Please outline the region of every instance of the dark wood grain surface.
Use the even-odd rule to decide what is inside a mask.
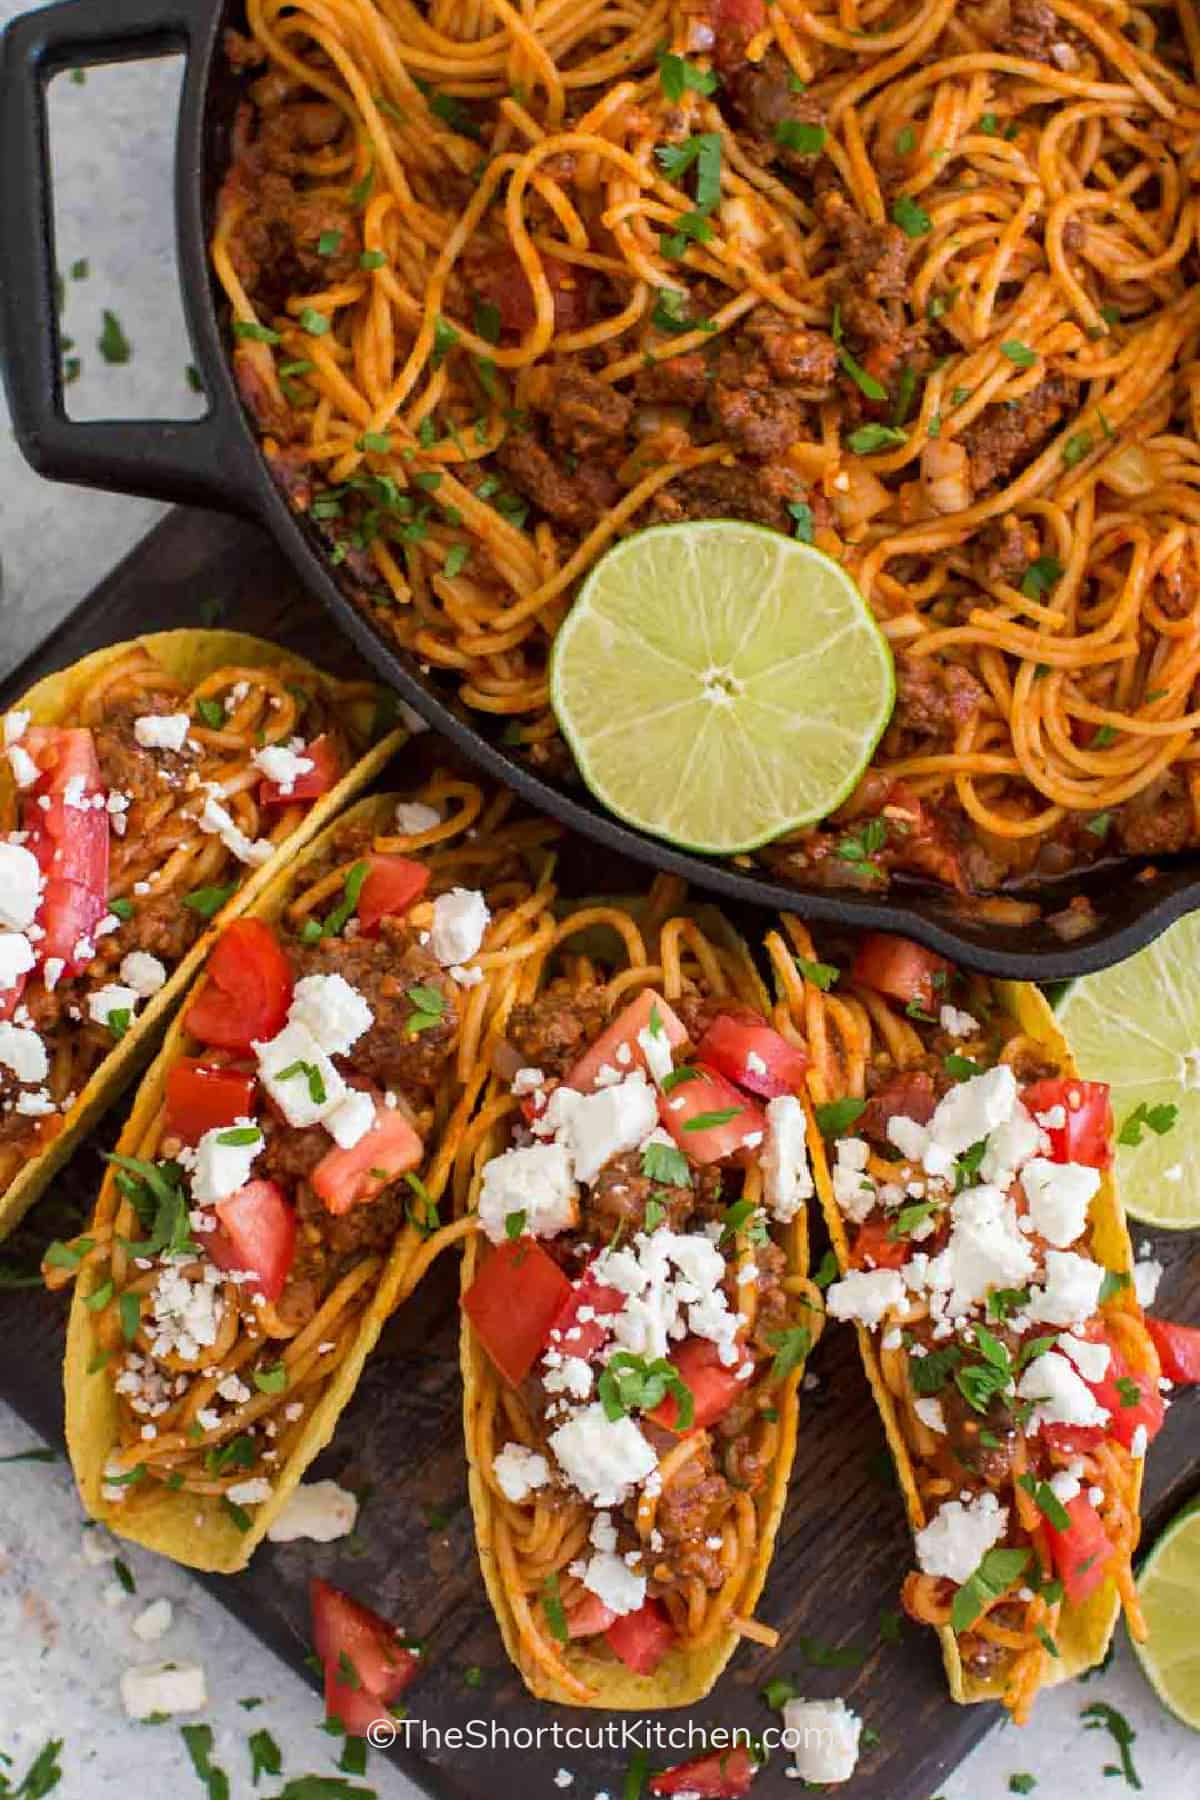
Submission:
[[[456,1268],[445,1262],[390,1325],[331,1446],[315,1468],[366,1494],[357,1539],[333,1545],[263,1546],[248,1573],[206,1583],[262,1640],[307,1677],[307,1577],[317,1572],[361,1597],[427,1643],[429,1668],[411,1692],[412,1744],[392,1753],[411,1776],[445,1800],[488,1800],[517,1793],[556,1794],[552,1776],[564,1766],[576,1775],[566,1800],[590,1800],[603,1790],[618,1800],[635,1743],[596,1749],[563,1748],[547,1732],[608,1718],[531,1702],[506,1661],[478,1576],[466,1499],[457,1354]],[[765,1679],[786,1672],[808,1696],[842,1694],[879,1736],[861,1763],[853,1791],[859,1800],[923,1800],[998,1718],[996,1707],[957,1708],[948,1700],[933,1636],[904,1624],[899,1644],[880,1641],[880,1616],[896,1609],[898,1584],[910,1561],[908,1534],[877,1419],[849,1331],[835,1330],[822,1342],[812,1365],[817,1384],[804,1395],[801,1434],[788,1509],[760,1616],[782,1633],[776,1652],[744,1645],[712,1696],[689,1714],[699,1725],[761,1729],[775,1721],[758,1696]],[[151,628],[217,622],[270,635],[336,669],[353,669],[354,658],[257,529],[198,511],[173,512],[6,684],[6,703],[30,680],[99,646]],[[31,1287],[0,1292],[0,1391],[45,1439],[62,1442],[60,1360],[65,1306]],[[16,1236],[0,1247],[0,1264],[9,1271],[35,1265],[41,1245],[86,1215],[99,1182],[100,1154],[116,1135],[120,1105],[94,1140],[83,1146]],[[1147,1537],[1200,1486],[1199,1402],[1193,1392],[1173,1407],[1151,1457],[1147,1486]],[[1200,1258],[1194,1234],[1159,1233],[1151,1238],[1167,1269],[1158,1306],[1165,1315],[1200,1324]],[[420,1723],[441,1729],[492,1718],[512,1731],[543,1729],[540,1745],[485,1754],[420,1748]],[[794,1800],[779,1752],[756,1784],[757,1800]],[[639,879],[630,867],[599,866],[585,853],[571,859],[585,883]],[[848,1648],[838,1667],[814,1666],[804,1653],[816,1643]],[[766,921],[740,919],[752,941]],[[680,1759],[651,1749],[651,1767]],[[484,1672],[479,1689],[463,1680],[472,1667]]]

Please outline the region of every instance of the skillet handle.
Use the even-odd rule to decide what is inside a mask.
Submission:
[[[242,437],[244,428],[211,315],[205,317],[206,294],[183,293],[192,350],[205,375],[210,411],[200,420],[71,421],[64,410],[55,280],[53,211],[45,94],[48,79],[68,68],[157,56],[182,49],[186,58],[176,150],[176,230],[180,239],[202,233],[198,180],[189,179],[203,145],[203,69],[220,21],[220,0],[67,0],[12,20],[0,41],[0,158],[5,194],[0,213],[0,330],[5,380],[15,433],[26,459],[47,477],[165,499],[250,511]]]

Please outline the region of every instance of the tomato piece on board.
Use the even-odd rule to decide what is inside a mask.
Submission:
[[[884,933],[868,933],[861,940],[850,970],[851,980],[888,996],[905,1005],[915,1004],[928,1013],[937,1013],[941,993],[953,968],[947,960],[909,939]]]
[[[1157,1349],[1164,1377],[1177,1385],[1191,1385],[1200,1382],[1200,1328],[1186,1326],[1147,1315],[1145,1323]]]
[[[636,1067],[646,1069],[646,1056],[638,1041],[639,1033],[651,1029],[652,1017],[656,1017],[672,1049],[687,1041],[688,1033],[682,1022],[666,1001],[652,989],[644,989],[606,1028],[592,1046],[572,1067],[564,1079],[564,1084],[581,1092],[591,1092],[601,1068],[606,1065],[626,1072]],[[630,1052],[629,1060],[620,1059],[617,1054],[623,1047]]]
[[[1070,1162],[1102,1169],[1111,1165],[1113,1124],[1109,1087],[1107,1083],[1068,1078],[1050,1078],[1035,1083],[1023,1090],[1021,1098],[1029,1113],[1044,1116],[1061,1108],[1065,1114],[1064,1124],[1043,1127],[1050,1138],[1050,1159],[1056,1162]]]
[[[232,1125],[238,1118],[253,1117],[256,1079],[252,1072],[228,1066],[207,1064],[201,1059],[182,1057],[169,1070],[166,1082],[166,1127],[190,1145],[195,1145],[207,1131]]]
[[[659,1095],[660,1120],[690,1160],[703,1164],[713,1163],[755,1148],[762,1140],[766,1122],[761,1108],[716,1071],[698,1063],[693,1074]]]
[[[717,1344],[701,1338],[688,1338],[671,1354],[670,1359],[693,1398],[693,1419],[686,1432],[709,1427],[723,1417],[746,1384],[747,1376],[738,1377],[739,1368],[753,1367],[753,1358],[743,1357],[732,1366],[721,1363]],[[675,1393],[669,1393],[647,1416],[652,1422],[668,1430],[677,1431],[678,1403]]]
[[[868,1267],[898,1269],[903,1267],[912,1246],[908,1240],[902,1238],[894,1240],[888,1236],[892,1221],[887,1218],[868,1218],[857,1230],[851,1250],[851,1260],[856,1268]]]
[[[327,1211],[337,1217],[357,1206],[372,1201],[395,1177],[418,1166],[425,1150],[421,1138],[400,1110],[375,1101],[375,1123],[355,1145],[348,1149],[335,1146],[317,1164],[309,1180]]]
[[[548,1334],[550,1341],[566,1355],[589,1360],[609,1337],[608,1318],[624,1309],[627,1296],[619,1290],[601,1283],[589,1267],[573,1285],[561,1312],[552,1325]],[[580,1309],[590,1308],[594,1316],[581,1322],[578,1317]]]
[[[600,1635],[606,1631],[618,1616],[595,1594],[585,1590],[583,1597],[567,1614],[567,1625],[568,1637],[574,1639]]]
[[[697,1800],[739,1800],[749,1791],[758,1767],[749,1749],[742,1744],[723,1751],[718,1751],[652,1775],[647,1786],[653,1795],[688,1795]]]
[[[1085,1494],[1080,1494],[1066,1504],[1070,1524],[1066,1531],[1060,1531],[1046,1518],[1043,1522],[1055,1568],[1062,1582],[1067,1601],[1073,1605],[1081,1605],[1106,1579],[1108,1564],[1115,1553],[1098,1514]]]
[[[617,1657],[637,1673],[652,1674],[675,1641],[676,1634],[664,1609],[657,1600],[649,1597],[637,1611],[618,1617],[605,1632],[606,1641]]]
[[[205,983],[186,1014],[187,1031],[203,1042],[221,1048],[248,1050],[255,1041],[268,1041],[284,1027],[292,997],[293,983],[288,959],[270,927],[260,919],[240,918],[225,927],[207,962]]]
[[[533,1238],[524,1237],[492,1247],[461,1303],[492,1362],[506,1379],[517,1386],[529,1373],[546,1343],[550,1328],[561,1315],[572,1291],[567,1277]]]
[[[702,1037],[697,1049],[699,1059],[726,1076],[744,1090],[767,1099],[800,1091],[809,1059],[804,1051],[791,1044],[749,1008],[720,1013]]]
[[[421,895],[428,884],[430,873],[428,866],[413,859],[394,854],[370,853],[364,858],[370,868],[360,891],[356,909],[360,930],[366,936],[376,935],[381,918],[402,916]]]
[[[399,1641],[397,1630],[378,1614],[318,1577],[309,1581],[314,1648],[324,1668],[327,1715],[339,1719],[353,1735],[363,1734],[373,1719],[385,1714],[418,1673],[421,1658]]]
[[[341,773],[337,752],[332,740],[327,734],[321,734],[297,753],[312,762],[313,767],[299,774],[285,792],[279,783],[265,779],[259,785],[259,801],[262,806],[289,805],[299,802],[309,802],[326,794],[336,785]]]
[[[297,1230],[296,1214],[280,1187],[270,1179],[254,1179],[214,1207],[218,1227],[203,1237],[204,1252],[218,1268],[228,1271],[254,1271],[257,1288],[270,1303],[279,1297],[295,1257]]]

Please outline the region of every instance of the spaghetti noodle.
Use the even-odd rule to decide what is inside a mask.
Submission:
[[[707,1693],[740,1637],[776,1641],[751,1615],[766,1574],[795,1448],[798,1381],[822,1320],[819,1296],[807,1276],[805,1113],[795,1094],[805,1062],[767,1022],[767,999],[746,949],[711,913],[683,914],[679,883],[662,878],[639,913],[604,901],[569,914],[518,970],[495,1014],[497,1076],[482,1107],[473,1154],[472,1206],[481,1226],[463,1261],[465,1422],[481,1563],[508,1650],[534,1693],[577,1705],[676,1705]],[[751,1094],[775,1096],[764,1111]]]
[[[204,976],[139,1095],[85,1236],[48,1252],[47,1279],[55,1286],[79,1272],[68,1353],[69,1442],[86,1503],[117,1530],[203,1567],[240,1567],[331,1430],[383,1323],[440,1253],[470,1228],[449,1215],[455,1163],[489,1070],[480,1054],[497,979],[537,947],[530,926],[544,908],[551,825],[508,818],[509,797],[487,798],[475,784],[440,774],[412,802],[374,797],[342,816],[215,945]],[[472,916],[474,944],[445,934]]]
[[[979,891],[1124,853],[1157,853],[1200,841],[1196,706],[1198,269],[1191,164],[1200,116],[1200,30],[1193,0],[1090,11],[1071,0],[677,0],[573,0],[572,5],[249,0],[249,37],[230,40],[236,62],[264,67],[250,87],[211,251],[232,311],[237,376],[279,480],[323,533],[366,610],[551,771],[565,764],[548,700],[546,652],[580,577],[618,534],[666,519],[733,515],[812,538],[854,573],[897,653],[899,703],[873,768],[834,829],[804,833],[764,854],[797,882],[881,885],[894,869]]]
[[[899,939],[868,938],[860,944],[845,984],[835,964],[819,963],[806,930],[790,917],[767,941],[782,997],[811,1054],[810,1089],[837,1163],[819,1184],[843,1278],[826,1292],[830,1315],[858,1320],[864,1357],[899,1470],[921,1563],[902,1586],[906,1611],[941,1630],[956,1699],[999,1698],[1023,1722],[1040,1687],[1091,1667],[1104,1654],[1120,1603],[1135,1636],[1144,1633],[1130,1566],[1138,1538],[1142,1457],[1163,1416],[1158,1363],[1131,1285],[1129,1241],[1112,1184],[1102,1173],[1111,1159],[1108,1089],[1074,1079],[1066,1049],[1036,992],[956,974],[941,960]]]

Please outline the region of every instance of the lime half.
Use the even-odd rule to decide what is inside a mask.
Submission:
[[[1193,1504],[1176,1517],[1166,1528],[1146,1558],[1136,1585],[1149,1632],[1148,1642],[1133,1645],[1146,1676],[1166,1706],[1187,1725],[1200,1730],[1200,1637],[1195,1626],[1200,1606],[1200,1506]]]
[[[1126,1211],[1141,1221],[1180,1230],[1200,1224],[1200,985],[1195,976],[1200,963],[1200,915],[1192,914],[1177,923],[1155,942],[1119,965],[1073,981],[1060,1003],[1056,1014],[1083,1077],[1110,1083],[1118,1138],[1116,1157],[1117,1184]]]
[[[652,528],[619,542],[592,569],[554,643],[551,664],[551,702],[589,788],[606,806],[632,824],[687,848],[717,854],[749,849],[832,812],[855,787],[887,723],[894,701],[894,671],[888,645],[849,576],[822,552],[776,532],[735,521],[717,519]]]

